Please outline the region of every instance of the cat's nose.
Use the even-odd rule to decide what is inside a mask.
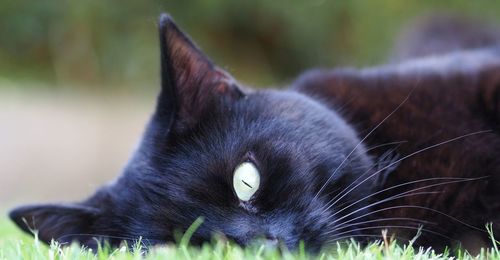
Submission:
[[[267,248],[277,248],[279,245],[280,241],[277,236],[269,234],[264,234],[252,241],[258,244],[256,245],[262,245],[266,247]]]
[[[273,247],[277,247],[279,243],[279,239],[275,236],[270,234],[268,234],[265,236],[264,243],[267,245],[265,246]]]

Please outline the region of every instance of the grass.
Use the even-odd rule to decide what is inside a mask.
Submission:
[[[429,248],[416,248],[409,246],[401,246],[387,240],[378,242],[365,247],[353,242],[338,244],[316,255],[309,255],[302,245],[295,253],[282,249],[281,251],[257,245],[243,249],[230,243],[218,240],[200,247],[192,247],[188,245],[189,238],[195,228],[188,230],[178,245],[169,245],[152,248],[147,254],[139,244],[129,250],[124,246],[117,249],[101,248],[96,252],[84,249],[75,244],[67,247],[62,247],[54,243],[50,246],[45,245],[36,239],[21,233],[7,219],[0,219],[0,259],[94,259],[98,260],[109,259],[228,259],[331,259],[448,259],[500,259],[500,252],[497,246],[489,249],[483,249],[479,255],[475,256],[460,252],[453,256],[448,253],[439,254]]]

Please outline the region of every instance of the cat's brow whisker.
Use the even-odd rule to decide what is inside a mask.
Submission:
[[[332,232],[344,229],[353,226],[362,225],[370,223],[380,222],[389,221],[411,221],[418,222],[424,224],[436,225],[436,223],[414,218],[395,217],[393,218],[384,218],[366,221],[357,222],[346,225],[341,225],[331,230],[331,232]]]
[[[412,88],[412,89],[403,101],[390,113],[380,122],[368,133],[364,136],[345,158],[328,178],[325,182],[321,187],[314,197],[313,200],[317,199],[317,198],[328,184],[329,182],[342,167],[359,146],[362,145],[365,140],[377,129],[395,113],[403,106],[410,97],[413,92],[415,88]]]
[[[357,184],[353,187],[346,191],[352,184],[356,182],[359,178],[352,183],[341,192],[338,194],[343,194],[334,201],[330,200],[327,204],[332,204],[326,209],[328,209],[348,194],[354,190],[362,184],[374,176],[378,174],[389,167],[393,166],[402,161],[418,154],[434,148],[462,139],[475,135],[492,132],[490,130],[483,130],[463,135],[453,138],[447,140],[436,144],[425,147],[407,155],[391,163],[379,170],[369,176]],[[360,177],[364,175],[363,173]]]

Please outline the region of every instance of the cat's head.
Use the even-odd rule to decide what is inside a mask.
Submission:
[[[143,241],[154,244],[174,241],[177,231],[182,233],[200,216],[205,220],[192,237],[192,242],[199,243],[209,240],[215,234],[221,234],[243,246],[258,238],[263,238],[272,243],[281,243],[293,249],[302,239],[309,248],[317,248],[342,236],[355,235],[352,224],[342,229],[341,224],[365,214],[367,210],[358,210],[369,202],[364,197],[369,194],[373,184],[370,179],[349,192],[346,192],[368,176],[372,163],[355,133],[333,110],[297,92],[273,90],[255,90],[242,86],[226,72],[216,66],[178,29],[169,16],[162,15],[159,23],[160,33],[162,86],[155,111],[147,127],[142,142],[120,178],[98,191],[89,199],[77,204],[58,204],[21,207],[11,212],[10,217],[25,231],[36,229],[41,240],[48,242],[53,239],[63,243],[77,241],[90,247],[96,247],[96,237],[115,244],[122,240],[133,240],[142,237]],[[344,208],[347,204],[358,201],[356,207]]]

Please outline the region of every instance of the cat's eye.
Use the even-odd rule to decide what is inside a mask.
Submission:
[[[238,198],[242,201],[249,201],[254,194],[255,194],[258,189],[260,185],[260,176],[259,172],[254,164],[249,162],[244,162],[237,167],[234,172],[233,181],[233,187],[236,194]]]

